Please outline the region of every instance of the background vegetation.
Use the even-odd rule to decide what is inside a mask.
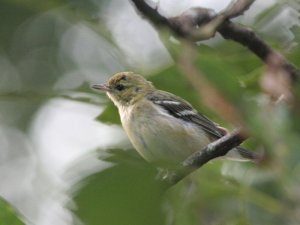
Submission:
[[[298,82],[292,85],[289,100],[274,103],[268,85],[275,89],[281,88],[267,79],[271,68],[254,56],[252,52],[236,43],[224,40],[218,35],[211,40],[200,42],[193,50],[194,55],[183,55],[188,52],[182,41],[163,27],[156,28],[138,15],[129,1],[62,0],[44,1],[31,0],[27,1],[2,0],[0,4],[0,147],[0,224],[8,225],[17,224],[71,224],[136,225],[171,224],[178,225],[223,224],[250,225],[286,224],[295,225],[300,223],[299,134],[300,129],[299,98],[300,91]],[[188,100],[200,111],[222,125],[232,129],[236,124],[230,115],[221,114],[205,101],[211,96],[202,94],[188,78],[183,59],[191,61],[203,79],[232,105],[251,134],[244,146],[254,151],[265,152],[266,159],[259,164],[214,160],[170,188],[157,179],[157,169],[145,162],[132,148],[121,129],[116,109],[105,97],[94,93],[89,88],[90,84],[104,82],[117,71],[132,70],[142,73],[159,88],[176,94]],[[299,2],[291,1],[258,1],[237,21],[253,28],[259,36],[296,66],[300,66]],[[161,12],[168,16],[177,15],[193,3],[160,1],[157,5]],[[225,1],[214,7],[218,10],[230,3]]]

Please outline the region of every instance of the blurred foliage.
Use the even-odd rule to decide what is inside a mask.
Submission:
[[[21,225],[25,224],[21,221],[20,217],[15,209],[4,200],[1,197],[0,199],[0,224],[3,225]]]
[[[164,186],[159,180],[155,179],[157,172],[156,168],[152,166],[139,157],[134,150],[115,150],[110,152],[112,155],[105,160],[116,163],[114,165],[100,173],[91,176],[84,180],[85,185],[75,197],[74,199],[78,208],[74,211],[85,224],[112,224],[117,225],[121,224],[125,225],[154,224],[164,224],[163,203],[163,194]]]
[[[253,137],[245,145],[253,150],[266,152],[266,160],[260,165],[250,163],[213,161],[172,187],[168,187],[157,179],[157,169],[145,161],[133,150],[115,150],[109,152],[109,157],[104,159],[113,165],[84,179],[73,197],[76,206],[73,212],[84,224],[127,225],[167,224],[180,225],[199,225],[203,224],[224,225],[278,225],[285,224],[296,225],[300,223],[300,165],[299,139],[300,125],[299,84],[294,86],[297,99],[290,105],[284,104],[273,105],[261,91],[260,80],[265,71],[265,67],[251,52],[235,43],[224,41],[211,46],[201,44],[195,47],[199,53],[195,60],[195,65],[205,76],[241,113]],[[1,18],[0,23],[0,65],[2,69],[0,91],[0,117],[2,125],[15,127],[27,131],[36,111],[51,98],[68,96],[68,91],[91,94],[88,82],[105,81],[110,74],[123,68],[141,70],[143,68],[128,68],[123,52],[110,32],[102,17],[109,1],[88,1],[78,0],[41,2],[36,0],[25,1],[5,0],[0,3]],[[172,92],[188,100],[200,111],[221,124],[226,124],[218,115],[205,107],[180,69],[178,63],[183,46],[169,41],[163,30],[161,37],[171,53],[175,63],[155,70],[147,78],[152,81],[157,88]],[[276,46],[296,65],[300,66],[300,34],[298,25],[291,29],[294,36],[293,43],[280,43],[272,39],[272,34],[265,35],[272,46]],[[70,39],[85,32],[64,36],[66,32],[73,29],[79,24],[91,33],[99,42],[102,55],[92,54],[90,58],[82,53],[91,46]],[[17,213],[5,202],[0,201],[0,225],[22,224],[17,217]],[[105,123],[120,124],[120,120],[115,106],[108,101],[99,103],[106,108],[97,119]],[[281,4],[274,4],[255,19],[254,28],[261,28],[283,9]],[[97,73],[96,79],[89,73],[92,66]],[[85,98],[71,98],[76,101],[93,102]],[[85,57],[96,60],[96,66],[88,61]],[[66,51],[66,45],[74,43]],[[80,64],[81,60],[87,64]],[[76,47],[81,47],[75,52]],[[79,43],[83,46],[75,46]]]
[[[111,101],[110,103],[108,103],[105,109],[96,119],[96,120],[107,123],[112,124],[119,124],[121,123],[120,118],[118,114],[118,110],[117,109]]]

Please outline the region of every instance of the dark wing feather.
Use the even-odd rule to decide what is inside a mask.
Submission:
[[[224,131],[218,127],[218,126],[203,115],[199,113],[187,102],[179,97],[167,92],[157,90],[153,94],[146,97],[155,104],[158,105],[168,112],[171,115],[175,117],[183,120],[197,125],[206,132],[213,138],[218,139],[225,135]],[[248,159],[254,161],[259,161],[262,157],[262,156],[254,152],[244,149],[240,147],[235,148],[239,154],[243,158]]]
[[[217,139],[223,136],[216,124],[211,121],[206,117],[203,115],[199,113],[187,102],[179,97],[167,92],[161,91],[156,91],[151,95],[147,98],[155,104],[158,105],[167,111],[173,116],[188,122],[196,124],[213,137]]]

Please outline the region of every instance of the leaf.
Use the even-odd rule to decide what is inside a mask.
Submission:
[[[84,187],[76,193],[74,199],[77,207],[74,211],[81,221],[89,225],[97,225],[101,224],[106,225],[142,225],[164,224],[165,218],[162,208],[163,197],[162,194],[165,189],[162,183],[155,179],[157,171],[154,167],[140,159],[132,161],[120,162],[114,166],[89,177],[84,182]]]
[[[221,50],[216,54],[216,50],[203,46],[201,46],[199,50],[201,53],[196,62],[198,67],[208,79],[211,82],[227,97],[234,101],[238,101],[242,97],[241,93],[243,92],[241,82],[247,85],[246,81],[253,82],[253,76],[256,82],[257,78],[257,74],[261,71],[256,70],[260,64],[258,60],[242,48],[232,44],[225,44],[222,46],[220,46]],[[223,47],[225,51],[221,51]]]
[[[0,196],[0,224],[7,225],[23,225],[25,224],[21,221],[20,216],[14,208],[7,202],[3,199]]]
[[[98,121],[100,121],[106,123],[115,124],[119,124],[121,123],[117,108],[116,107],[113,103],[109,102],[107,105],[107,106],[103,112],[95,119]]]
[[[124,163],[128,162],[129,163],[134,163],[144,162],[144,159],[138,154],[136,150],[132,149],[110,149],[105,152],[109,155],[99,157],[102,158],[100,159],[109,162],[120,163],[120,162]]]

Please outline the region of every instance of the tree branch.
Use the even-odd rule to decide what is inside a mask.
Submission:
[[[240,144],[248,138],[241,130],[236,130],[231,133],[226,135],[219,139],[211,143],[204,149],[200,151],[196,152],[189,157],[183,162],[183,166],[186,167],[199,168],[212,159],[226,155],[229,151],[235,147],[239,146]]]
[[[278,55],[281,59],[281,66],[284,71],[288,74],[291,81],[294,82],[300,77],[300,72],[293,64],[289,63],[286,59],[281,56],[256,35],[254,31],[240,25],[232,23],[231,21],[226,21],[219,27],[218,31],[225,39],[229,39],[239,43],[247,48],[251,51],[265,63],[268,64],[271,57],[274,57],[274,55]]]
[[[142,0],[131,0],[140,13],[149,19],[156,25],[167,27],[178,36],[193,42],[211,38],[218,32],[226,39],[232,40],[246,47],[261,59],[264,63],[268,63],[269,57],[276,55],[280,55],[248,28],[240,26],[231,22],[229,19],[239,16],[250,7],[254,0],[238,0],[229,5],[224,11],[217,15],[213,10],[199,7],[190,9],[179,16],[170,18],[166,18],[160,14],[156,10],[152,8]],[[281,56],[282,60],[281,67],[288,75],[291,83],[296,81],[300,76],[300,71],[292,64],[288,62],[285,58]]]
[[[247,139],[247,135],[241,130],[236,130],[231,133],[226,135],[219,139],[211,143],[201,150],[196,152],[190,156],[182,163],[182,167],[177,171],[166,178],[166,181],[170,183],[170,184],[174,184],[178,182],[185,177],[211,160],[215,158],[224,156],[232,149],[238,146]]]

